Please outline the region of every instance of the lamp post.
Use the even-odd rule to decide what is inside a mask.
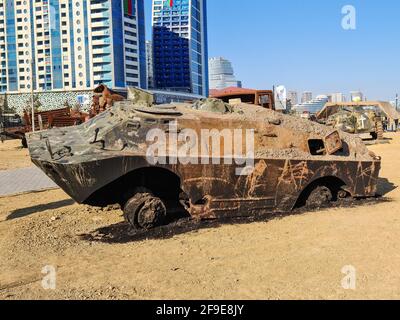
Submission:
[[[398,102],[399,98],[397,93],[396,95],[395,104],[396,111],[398,111]]]

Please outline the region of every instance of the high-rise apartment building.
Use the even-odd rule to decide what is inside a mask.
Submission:
[[[101,83],[111,87],[121,87],[132,86],[147,87],[145,44],[144,0],[28,0],[24,1],[0,0],[0,92],[31,92],[32,86],[36,91],[83,89],[89,89]]]
[[[311,101],[313,99],[313,95],[312,92],[306,91],[304,92],[303,92],[301,100],[301,103],[305,103]]]
[[[156,89],[186,92],[204,96],[208,96],[208,59],[207,36],[207,19],[206,0],[153,0],[152,13],[154,77],[155,85]]]
[[[298,104],[298,93],[295,91],[289,91],[288,94],[287,99],[290,100],[291,104],[291,105],[295,105]]]
[[[334,93],[329,95],[330,99],[330,102],[335,103],[346,102],[346,96],[342,93]]]

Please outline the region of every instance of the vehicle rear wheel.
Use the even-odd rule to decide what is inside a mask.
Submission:
[[[166,206],[160,198],[154,196],[150,193],[138,193],[129,200],[128,200],[124,207],[124,216],[127,222],[128,222],[136,229],[143,229],[148,230],[165,224],[166,220],[166,212],[167,214]]]
[[[21,144],[23,148],[28,148],[28,145],[26,137],[24,136],[21,140]]]
[[[327,187],[325,186],[318,186],[312,190],[309,195],[306,201],[306,207],[311,208],[317,208],[325,206],[329,204],[333,199],[332,191]]]

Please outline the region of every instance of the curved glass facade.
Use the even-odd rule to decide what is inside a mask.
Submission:
[[[224,89],[228,87],[241,87],[241,82],[236,80],[231,62],[221,57],[216,58],[212,58],[209,60],[210,84],[210,88],[216,90]]]

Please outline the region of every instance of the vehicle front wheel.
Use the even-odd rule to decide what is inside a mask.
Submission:
[[[124,207],[124,216],[127,222],[128,222],[136,229],[143,229],[148,230],[165,224],[167,212],[166,207],[162,200],[160,198],[156,197],[149,193],[138,193],[129,200],[128,200]]]
[[[328,187],[324,186],[318,186],[312,190],[308,197],[306,202],[306,206],[309,208],[319,208],[327,205],[333,200],[333,196],[331,191]]]

